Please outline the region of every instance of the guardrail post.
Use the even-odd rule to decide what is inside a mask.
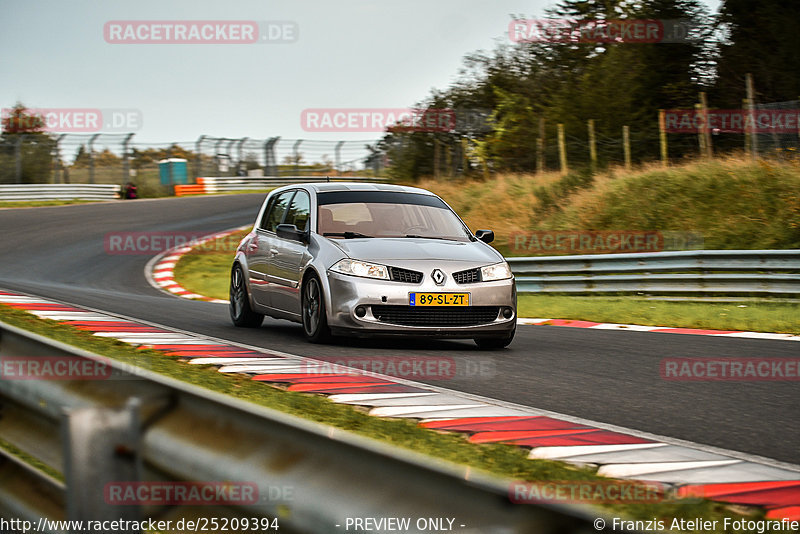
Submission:
[[[69,520],[82,521],[124,520],[140,521],[140,507],[136,505],[113,505],[114,499],[123,499],[125,483],[141,481],[142,465],[138,449],[140,441],[139,418],[140,400],[130,399],[123,408],[88,407],[69,410],[64,413],[62,423],[64,450],[64,471],[67,488],[67,516]]]

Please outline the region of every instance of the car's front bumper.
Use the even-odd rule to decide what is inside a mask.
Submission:
[[[468,338],[485,337],[496,337],[510,334],[514,330],[516,322],[516,292],[513,278],[499,281],[456,284],[451,278],[442,286],[435,285],[429,278],[418,284],[407,283],[350,276],[328,271],[327,275],[329,284],[328,313],[329,326],[335,331],[344,331],[358,335],[396,334]],[[416,307],[409,306],[409,295],[413,292],[458,293],[470,293],[470,306]],[[355,311],[362,306],[366,314],[360,318]],[[475,324],[440,324],[444,322],[469,323]],[[424,324],[429,317],[436,324]],[[386,313],[387,307],[391,307],[392,313]],[[496,308],[498,313],[491,313],[491,308]]]

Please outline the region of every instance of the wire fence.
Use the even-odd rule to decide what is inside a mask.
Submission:
[[[171,185],[160,182],[159,162],[172,158],[186,159],[190,177],[257,176],[358,176],[383,174],[385,160],[374,147],[376,140],[352,141],[331,141],[273,138],[261,139],[202,136],[192,142],[136,143],[134,134],[68,134],[54,135],[35,133],[0,137],[0,183],[99,183],[124,185],[129,182],[136,182],[141,196],[152,196],[168,193]]]
[[[524,172],[606,168],[612,165],[630,166],[660,160],[666,164],[688,158],[741,151],[760,157],[798,158],[800,147],[800,100],[763,104],[737,110],[673,110],[671,116],[631,126],[610,126],[599,121],[555,123],[542,121],[530,136],[510,143],[495,135],[482,136],[468,131],[422,132],[358,141],[269,138],[262,139],[201,136],[192,142],[138,143],[133,133],[59,134],[36,133],[0,135],[0,183],[100,183],[124,185],[135,181],[142,196],[168,194],[169,185],[161,182],[158,162],[172,158],[186,159],[189,178],[236,176],[418,176],[451,177],[508,170]],[[737,118],[754,121],[749,127],[730,123]]]

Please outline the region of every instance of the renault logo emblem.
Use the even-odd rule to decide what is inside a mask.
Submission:
[[[431,274],[433,280],[436,284],[437,285],[443,285],[446,279],[446,275],[440,270],[438,269],[434,269]]]

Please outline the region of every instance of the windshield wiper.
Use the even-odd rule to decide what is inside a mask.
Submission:
[[[446,240],[456,240],[454,239],[445,237],[433,236],[426,236],[413,234],[409,234],[404,236],[407,238],[418,238],[427,239]]]
[[[323,233],[323,236],[329,237],[327,236],[344,237],[345,239],[362,238],[371,238],[375,237],[355,232],[345,231],[347,232],[329,232]]]

